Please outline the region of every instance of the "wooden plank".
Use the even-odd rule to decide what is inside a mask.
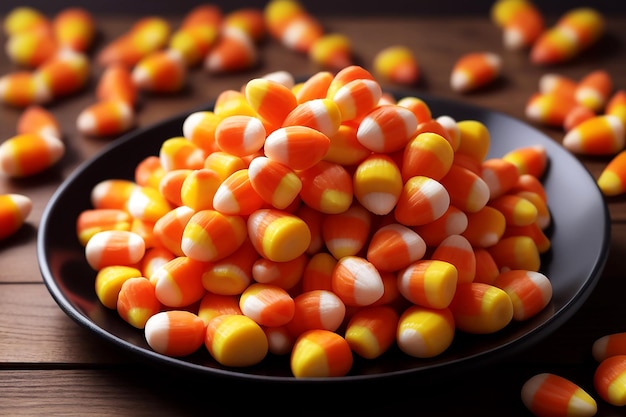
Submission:
[[[71,364],[75,365],[88,364],[105,364],[118,363],[129,360],[114,347],[80,326],[67,316],[54,301],[43,284],[0,284],[0,364]]]

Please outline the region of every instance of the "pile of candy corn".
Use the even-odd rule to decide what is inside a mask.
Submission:
[[[534,316],[549,304],[553,293],[549,278],[540,273],[541,255],[551,248],[545,230],[551,223],[547,199],[540,180],[548,163],[546,151],[539,145],[515,149],[500,158],[487,158],[491,138],[486,126],[477,120],[455,120],[448,116],[433,117],[427,104],[416,97],[395,98],[384,95],[379,82],[362,66],[348,66],[329,78],[323,70],[298,84],[287,73],[251,79],[239,90],[227,90],[218,96],[214,109],[188,114],[182,125],[183,136],[164,138],[158,155],[148,155],[137,167],[134,180],[105,179],[92,188],[92,206],[77,218],[77,237],[85,249],[86,260],[96,272],[95,291],[101,302],[133,326],[143,330],[148,344],[158,353],[183,357],[204,348],[222,366],[241,367],[257,364],[269,354],[290,355],[291,372],[297,377],[329,377],[349,374],[355,354],[374,361],[395,344],[408,356],[431,358],[449,349],[456,333],[489,334]]]

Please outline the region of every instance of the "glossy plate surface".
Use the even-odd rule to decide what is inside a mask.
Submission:
[[[146,343],[142,332],[125,323],[115,312],[102,306],[94,292],[95,273],[88,265],[75,233],[76,218],[84,210],[90,208],[90,192],[97,183],[105,179],[122,178],[132,179],[136,165],[148,155],[158,155],[161,143],[167,138],[181,135],[183,121],[190,111],[147,128],[131,132],[120,138],[72,173],[55,192],[44,212],[39,231],[37,253],[42,275],[49,292],[63,311],[79,324],[106,340],[154,365],[211,376],[250,382],[258,381],[279,383],[304,384],[381,381],[389,378],[406,377],[416,380],[444,377],[489,361],[501,359],[529,346],[552,332],[570,318],[582,305],[592,291],[606,263],[610,234],[608,210],[595,181],[583,165],[567,151],[535,128],[504,114],[469,105],[411,92],[399,92],[396,96],[418,95],[428,104],[434,117],[447,114],[457,121],[467,119],[480,121],[486,125],[491,135],[490,157],[498,157],[517,147],[539,144],[546,148],[549,158],[549,167],[543,180],[553,221],[549,231],[552,249],[542,257],[542,272],[550,278],[553,285],[553,299],[546,309],[528,321],[511,324],[497,334],[469,336],[457,333],[453,346],[434,359],[420,359],[409,357],[395,348],[376,360],[368,361],[356,359],[350,375],[340,378],[296,379],[290,374],[288,357],[269,357],[256,367],[240,369],[226,368],[215,362],[204,348],[187,358],[170,358],[152,351]]]

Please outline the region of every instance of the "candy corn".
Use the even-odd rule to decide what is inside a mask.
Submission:
[[[459,233],[469,241],[474,248],[486,248],[495,244],[501,239],[505,232],[507,226],[504,214],[499,210],[488,204],[479,210],[471,213],[465,213],[465,228]]]
[[[342,300],[333,292],[329,289],[314,289],[300,293],[294,298],[295,308],[293,319],[287,324],[287,328],[292,335],[296,337],[307,331],[315,329],[322,329],[330,331],[336,331],[342,323],[346,314],[346,306]]]
[[[195,314],[191,312],[182,310],[169,310],[160,312],[150,317],[145,324],[145,337],[148,344],[154,351],[168,356],[177,357],[181,357],[189,355],[196,351],[203,345],[205,334],[205,329],[204,322]]]
[[[292,373],[296,378],[327,377],[345,376],[352,367],[353,360],[352,351],[349,344],[343,337],[336,333],[327,330],[319,329],[314,329],[301,334],[295,342],[290,361]]]
[[[425,307],[440,309],[447,308],[450,304],[454,296],[458,282],[458,273],[456,267],[452,264],[443,260],[429,259],[424,259],[413,262],[398,272],[397,277],[397,283],[400,293],[408,300],[417,305]]]
[[[590,155],[614,155],[624,148],[626,139],[624,126],[617,116],[609,115],[599,115],[581,123],[565,134],[562,141],[563,146],[567,149],[575,153]]]
[[[32,202],[30,198],[24,195],[18,194],[2,194],[0,197],[0,240],[8,237],[12,235],[20,229],[29,215],[32,209]]]
[[[123,282],[118,295],[116,308],[118,313],[123,319],[134,327],[141,329],[145,328],[146,323],[149,318],[161,310],[161,304],[156,297],[154,285],[145,277],[132,277]]]
[[[401,173],[403,181],[407,181],[411,177],[419,175],[429,177],[439,181],[449,171],[454,159],[454,151],[449,141],[439,134],[430,132],[425,132],[417,135],[412,139],[408,143],[404,149],[403,153]]]
[[[254,283],[246,288],[241,295],[239,303],[241,311],[245,316],[249,317],[259,324],[266,326],[281,326],[286,324],[293,318],[295,310],[295,304],[293,298],[288,294],[286,290],[272,284]]]
[[[87,52],[92,45],[96,35],[96,23],[93,15],[87,9],[76,7],[70,7],[60,11],[59,13],[55,15],[52,21],[52,28],[54,33],[54,37],[60,47],[65,47],[80,52]]]
[[[360,356],[369,359],[377,358],[389,349],[395,340],[396,327],[399,319],[398,315],[394,309],[389,306],[375,306],[362,309],[356,312],[351,318],[347,325],[345,333],[345,338],[353,351]]]
[[[101,137],[114,136],[130,130],[135,125],[136,121],[134,111],[126,101],[112,99],[110,100],[102,100],[90,105],[81,111],[77,117],[76,121],[76,125],[79,132],[85,135]]]
[[[130,230],[133,219],[127,211],[119,209],[104,209],[91,209],[83,211],[79,216],[76,223],[76,232],[80,243],[84,246],[95,233],[106,230]]]
[[[288,261],[301,255],[308,248],[311,237],[311,233],[306,223],[295,215],[276,209],[259,209],[248,216],[247,222],[248,234],[252,240],[253,245],[261,255],[271,260],[278,261]]]
[[[231,254],[217,261],[210,263],[204,270],[202,274],[202,285],[206,290],[215,294],[226,295],[240,295],[254,281],[253,270],[255,263],[260,257],[258,253],[251,243],[250,239],[246,239],[240,247]]]
[[[357,132],[357,140],[364,146],[374,152],[383,153],[389,153],[403,149],[411,138],[417,127],[417,120],[413,112],[401,106],[393,105],[382,105],[367,113],[360,123]]]
[[[551,93],[543,93],[539,92],[531,95],[527,101],[525,107],[525,115],[531,121],[548,126],[561,127],[563,126],[567,117],[578,104],[573,96],[563,95]]]
[[[597,403],[587,392],[571,381],[561,376],[550,373],[540,373],[527,380],[523,385],[521,391],[521,399],[525,406],[537,417],[546,417],[569,416],[574,415],[582,417],[590,417],[595,415],[597,411]]]
[[[459,283],[449,307],[453,315],[456,328],[462,331],[473,334],[487,334],[496,332],[507,326],[513,318],[513,304],[508,294],[503,290],[493,285],[475,282]]]
[[[544,18],[540,10],[530,1],[523,1],[521,6],[504,22],[503,31],[503,43],[506,48],[512,50],[520,50],[532,47],[533,45],[545,29],[545,23]]]
[[[250,68],[256,64],[259,58],[257,48],[250,36],[242,30],[231,26],[220,32],[220,36],[215,44],[208,52],[203,63],[204,67],[209,73],[216,74],[231,71],[238,71]]]
[[[433,252],[429,258],[435,260],[444,261],[454,266],[457,271],[457,279],[458,283],[472,282],[474,280],[476,268],[476,260],[473,248],[469,240],[462,235],[450,235],[443,240],[438,246],[434,248]]]
[[[626,355],[621,354],[608,357],[600,362],[595,371],[594,376],[594,386],[599,396],[605,401],[614,406],[621,406],[626,405]]]
[[[614,156],[604,168],[597,180],[597,184],[605,196],[613,196],[621,194],[626,191],[626,151],[621,151],[616,155]]]
[[[184,253],[188,256],[198,261],[207,262],[215,261],[231,254],[242,245],[246,237],[246,227],[245,222],[242,217],[235,215],[226,215],[214,210],[207,209],[198,211],[190,218],[184,229],[182,238],[181,247]]]
[[[260,257],[255,261],[252,267],[252,276],[255,281],[261,283],[274,285],[288,291],[292,290],[300,282],[304,270],[309,259],[308,255],[305,253],[292,260],[283,262],[276,262]]]
[[[556,24],[543,32],[535,42],[530,52],[531,62],[538,65],[547,65],[560,63],[570,60],[595,43],[604,34],[605,24],[603,15],[591,7],[582,7],[569,10],[558,20]]]
[[[146,249],[144,240],[137,234],[131,231],[119,230],[105,230],[95,234],[90,238],[85,247],[85,256],[90,266],[95,270],[99,270],[107,266],[121,265],[130,266],[137,264],[143,257]]]
[[[171,32],[170,24],[163,18],[156,16],[148,16],[136,21],[129,30],[107,44],[99,52],[96,57],[96,61],[100,66],[105,67],[114,63],[121,63],[128,67],[132,67],[145,57],[150,54],[166,46]]]
[[[215,192],[212,205],[214,209],[224,214],[239,215],[248,215],[257,210],[265,206],[265,202],[256,192],[252,186],[249,174],[248,169],[242,169],[235,172],[225,179],[219,186]]]
[[[11,137],[0,144],[0,173],[10,177],[27,177],[37,174],[54,165],[62,158],[65,153],[65,145],[59,138],[48,134],[28,133],[24,133]]]
[[[364,247],[368,239],[372,221],[371,213],[365,208],[358,204],[354,204],[343,212],[328,214],[322,219],[321,228],[322,237],[325,245],[329,252],[337,259],[347,256],[358,254]]]
[[[597,113],[602,111],[607,103],[613,92],[613,82],[608,72],[604,70],[596,70],[587,74],[579,81],[575,91],[575,98],[578,103],[588,108]]]
[[[240,314],[225,314],[214,318],[207,323],[204,344],[213,358],[219,363],[225,366],[236,367],[252,366],[262,361],[268,353],[268,340],[261,326],[248,317]]]
[[[27,6],[20,6],[14,8],[8,12],[4,18],[3,26],[3,30],[6,35],[10,36],[39,27],[43,25],[49,24],[49,20],[42,12],[35,8]]]
[[[400,196],[403,186],[402,176],[400,169],[391,158],[383,154],[372,154],[363,161],[357,166],[353,176],[354,191],[354,195],[359,202],[372,213],[382,215],[392,212]]]
[[[53,136],[57,138],[61,138],[62,134],[60,126],[58,121],[51,111],[39,105],[32,105],[24,109],[18,120],[16,129],[18,134],[32,133],[36,134]]]
[[[244,115],[235,115],[224,118],[218,125],[215,130],[215,143],[221,150],[230,154],[238,156],[245,156],[253,154],[261,149],[264,143],[266,135],[266,131],[261,121],[257,118]]]
[[[592,355],[596,361],[600,363],[605,359],[612,356],[626,354],[626,332],[620,332],[616,333],[610,334],[601,337],[595,340],[592,346]]]
[[[383,294],[384,288],[380,274],[374,266],[370,262],[363,258],[356,256],[346,256],[340,259],[333,270],[332,279],[332,289],[342,300],[346,305],[353,306],[364,306],[372,304],[380,298]]]
[[[374,69],[381,78],[399,84],[410,85],[414,84],[419,80],[420,70],[418,62],[413,52],[409,48],[399,45],[388,47],[378,52],[375,56],[373,62]]]
[[[481,88],[493,82],[500,74],[502,64],[499,55],[489,52],[473,52],[462,56],[455,63],[452,69],[450,79],[450,85],[453,91],[463,93]]]
[[[184,86],[187,70],[185,62],[181,54],[177,50],[170,49],[168,50],[155,51],[141,59],[133,68],[132,73],[132,78],[135,85],[141,90],[162,93],[168,93],[180,91]]]
[[[442,183],[431,178],[423,176],[413,176],[404,185],[396,205],[394,212],[395,219],[400,223],[407,226],[417,226],[426,224],[439,218],[446,212],[451,202],[449,193]]]
[[[537,271],[509,270],[500,273],[492,284],[504,290],[509,296],[513,304],[513,319],[519,321],[525,320],[535,315],[547,306],[552,297],[552,285],[549,279],[543,274]]]
[[[266,157],[281,163],[293,169],[302,170],[312,167],[324,157],[330,145],[330,139],[320,131],[304,126],[288,126],[278,129],[269,134],[265,140],[264,148]]]
[[[149,279],[155,286],[155,293],[158,300],[165,306],[176,308],[187,306],[201,299],[205,293],[205,289],[202,284],[202,275],[206,267],[205,263],[193,259],[186,256],[178,256],[157,269]]]
[[[434,357],[442,353],[450,347],[454,338],[455,330],[454,318],[451,312],[448,308],[435,309],[419,306],[411,306],[404,311],[401,315],[398,322],[396,337],[396,341],[399,348],[405,353],[410,356],[420,358],[429,358]]]
[[[392,223],[381,227],[375,231],[371,238],[367,247],[366,259],[370,262],[380,271],[395,271],[407,267],[414,262],[419,260],[426,254],[426,244],[423,238],[415,231],[405,226],[396,223]]]
[[[330,34],[324,34],[312,42],[308,51],[308,55],[311,61],[315,63],[322,68],[335,69],[341,69],[352,64],[353,58],[352,43],[348,37],[339,33],[332,33]]]
[[[40,77],[36,77],[32,72],[24,70],[20,70],[0,76],[0,99],[5,103],[18,108],[23,108],[33,104],[42,104],[52,101],[52,92],[49,87]]]
[[[285,209],[295,200],[302,188],[302,183],[299,177],[287,166],[263,156],[259,156],[250,161],[248,171],[248,175],[250,179],[250,184],[257,194],[266,202],[270,204],[277,209]]]
[[[131,278],[142,277],[140,270],[132,266],[116,265],[112,265],[110,266],[105,266],[97,272],[94,285],[96,295],[101,303],[106,307],[113,310],[117,309],[117,302],[121,288],[124,282]]]
[[[242,314],[239,305],[239,296],[215,294],[207,291],[202,298],[198,307],[198,316],[207,324],[213,318],[225,314]]]
[[[10,60],[21,67],[33,69],[38,67],[55,56],[59,49],[59,45],[50,27],[46,25],[36,29],[25,31],[14,35],[8,38],[5,46],[5,50]]]

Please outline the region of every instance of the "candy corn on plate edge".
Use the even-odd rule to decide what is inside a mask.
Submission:
[[[53,195],[43,213],[37,244],[37,254],[43,279],[54,300],[65,313],[80,325],[107,341],[153,364],[162,365],[167,369],[242,380],[281,383],[285,382],[307,384],[379,381],[397,377],[410,377],[415,383],[432,381],[460,371],[469,370],[483,363],[500,360],[532,345],[561,326],[582,306],[596,285],[607,259],[610,234],[608,209],[593,178],[583,165],[568,151],[535,128],[503,113],[410,90],[385,91],[397,98],[415,96],[424,100],[431,109],[433,117],[447,115],[456,120],[477,120],[485,124],[490,133],[491,141],[488,157],[499,157],[516,147],[539,144],[546,148],[549,164],[542,181],[547,193],[553,223],[548,230],[552,248],[541,257],[541,272],[550,278],[553,286],[553,295],[550,304],[535,316],[523,322],[513,323],[491,335],[471,335],[456,331],[452,345],[442,353],[430,359],[414,358],[401,352],[395,345],[377,359],[371,360],[355,357],[352,369],[343,377],[295,378],[290,371],[289,355],[279,356],[270,354],[257,366],[238,368],[219,365],[205,349],[183,358],[170,357],[157,353],[148,346],[143,333],[120,318],[116,311],[104,307],[94,293],[95,271],[90,268],[75,233],[76,220],[80,212],[90,207],[90,191],[100,181],[112,178],[132,179],[137,164],[148,155],[157,155],[162,142],[168,138],[181,135],[183,120],[193,112],[212,109],[213,103],[186,111],[152,126],[131,131],[117,139],[95,156],[78,167],[62,184]]]

